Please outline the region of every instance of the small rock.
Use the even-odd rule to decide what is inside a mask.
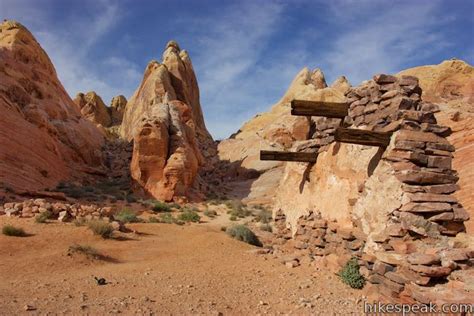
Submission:
[[[36,310],[36,307],[27,304],[27,305],[24,306],[24,310],[27,311],[32,311]]]

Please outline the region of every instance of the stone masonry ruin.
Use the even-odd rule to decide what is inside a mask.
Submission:
[[[358,257],[361,273],[374,291],[387,301],[398,301],[407,303],[450,302],[466,302],[461,290],[446,285],[447,281],[465,274],[473,275],[474,249],[456,235],[465,230],[464,223],[470,217],[452,194],[457,190],[457,173],[451,166],[454,148],[445,138],[451,133],[449,128],[438,125],[434,114],[438,109],[437,105],[422,101],[418,78],[410,76],[397,77],[382,74],[351,89],[345,94],[349,115],[342,120],[334,118],[312,118],[311,139],[295,143],[292,151],[312,153],[316,159],[308,163],[287,163],[275,202],[274,217],[277,230],[274,242],[274,255],[281,257],[290,266],[313,262],[317,257],[337,256],[340,264],[353,256]],[[334,136],[341,125],[359,130],[390,133],[389,146],[377,148],[337,142]]]

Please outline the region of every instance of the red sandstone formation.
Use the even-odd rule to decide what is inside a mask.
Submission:
[[[91,171],[91,167],[100,166],[102,155],[100,149],[103,142],[103,136],[92,123],[82,118],[76,106],[66,92],[58,79],[54,68],[46,53],[28,30],[19,23],[12,21],[4,21],[0,27],[0,107],[1,111],[0,120],[0,184],[3,188],[35,190],[53,186],[60,180],[82,177],[83,173]]]
[[[176,42],[172,41],[167,44],[163,57],[163,62],[151,61],[146,68],[143,81],[127,104],[121,128],[121,134],[125,139],[134,141],[134,147],[131,166],[132,177],[140,187],[156,198],[169,201],[176,197],[195,196],[197,192],[198,176],[199,169],[205,165],[205,160],[215,156],[213,141],[205,126],[199,101],[199,92],[195,76],[190,59],[186,51],[180,49]]]

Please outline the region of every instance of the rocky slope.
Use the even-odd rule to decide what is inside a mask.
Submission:
[[[328,88],[323,73],[318,69],[311,71],[307,68],[303,68],[296,76],[282,99],[273,106],[270,111],[259,115],[243,125],[241,129],[229,139],[222,141],[218,147],[218,154],[220,160],[238,164],[241,169],[240,174],[245,175],[233,183],[233,192],[238,191],[237,196],[243,198],[247,202],[268,204],[272,202],[282,174],[284,164],[280,162],[268,161],[260,161],[259,156],[260,150],[280,150],[289,149],[295,141],[306,140],[316,131],[310,131],[311,124],[306,118],[302,117],[291,116],[289,103],[294,98],[317,101],[344,101],[344,93],[351,86],[344,77],[339,78]],[[257,171],[257,177],[249,180],[247,175],[252,173],[247,171]]]
[[[456,196],[471,215],[471,220],[466,225],[469,232],[474,233],[474,185],[474,140],[474,67],[461,60],[454,59],[445,61],[437,65],[422,66],[409,69],[403,71],[398,75],[412,75],[418,77],[420,81],[420,85],[423,90],[423,99],[440,105],[440,110],[436,115],[438,122],[442,125],[449,126],[453,132],[447,139],[457,148],[454,154],[453,165],[454,169],[459,172],[459,182],[460,190],[456,192]]]
[[[110,114],[112,122],[112,125],[120,125],[122,122],[124,112],[126,107],[127,101],[127,100],[123,95],[119,95],[112,98],[110,108]]]
[[[215,155],[214,143],[205,126],[199,101],[199,91],[190,58],[185,50],[181,50],[176,42],[172,41],[167,44],[163,57],[163,62],[151,61],[146,68],[142,82],[127,104],[121,127],[121,134],[125,139],[134,141],[134,146],[131,167],[132,178],[136,181],[137,186],[158,199],[171,200],[175,197],[189,197],[198,195],[198,170]]]
[[[79,108],[82,115],[87,119],[96,124],[100,124],[104,127],[108,127],[112,122],[110,114],[108,109],[104,103],[101,97],[94,91],[90,91],[85,94],[83,93],[78,93],[75,98],[74,102]]]
[[[103,136],[94,125],[82,117],[77,107],[65,91],[47,54],[29,31],[22,25],[14,21],[4,21],[0,27],[0,113],[0,183],[4,189],[25,190],[37,190],[53,186],[60,180],[81,178],[85,172],[94,172],[93,167],[100,166],[102,162],[101,146],[103,142]]]

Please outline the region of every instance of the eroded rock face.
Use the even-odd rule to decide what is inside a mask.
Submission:
[[[0,27],[0,176],[1,185],[15,189],[35,190],[53,186],[59,181],[83,176],[84,171],[90,171],[91,167],[100,166],[102,157],[100,150],[104,137],[93,124],[82,117],[76,106],[66,92],[58,79],[51,61],[30,32],[22,25],[13,21],[4,21]]]
[[[110,108],[110,114],[112,122],[112,125],[118,125],[122,123],[123,117],[127,102],[126,98],[122,95],[120,95],[112,98]]]
[[[259,177],[253,181],[244,197],[244,202],[271,204],[283,170],[283,163],[276,161],[261,161],[259,157],[260,150],[285,150],[290,148],[295,141],[305,140],[310,137],[310,122],[304,117],[290,116],[290,100],[297,99],[319,101],[344,101],[344,93],[350,85],[345,78],[338,79],[331,87],[327,87],[324,75],[319,68],[312,71],[305,67],[297,75],[281,100],[271,108],[269,112],[258,115],[243,125],[241,129],[229,139],[223,140],[218,147],[219,159],[233,163],[240,163],[241,168],[260,173]]]
[[[131,167],[132,177],[140,187],[156,198],[168,201],[180,197],[199,197],[197,180],[200,167],[204,167],[208,157],[215,155],[214,143],[205,126],[199,101],[199,91],[190,59],[185,51],[179,50],[179,46],[173,41],[167,44],[163,57],[163,64],[152,60],[146,68],[143,81],[127,104],[120,132],[125,139],[134,141],[134,146]]]
[[[448,126],[452,130],[452,134],[448,136],[448,140],[455,146],[456,150],[454,153],[453,166],[459,173],[459,183],[460,188],[455,194],[471,216],[471,220],[466,223],[467,231],[472,234],[474,233],[474,160],[474,118],[474,67],[461,60],[454,59],[452,60],[447,60],[437,65],[422,66],[409,69],[403,71],[398,75],[412,75],[418,77],[423,91],[423,99],[430,102],[438,104],[440,111],[435,114],[440,125]]]
[[[85,118],[94,123],[102,125],[103,127],[107,127],[111,125],[112,120],[110,115],[109,110],[104,103],[101,97],[94,91],[90,91],[85,94],[83,93],[78,93],[75,98],[74,102],[79,108],[81,113]]]

